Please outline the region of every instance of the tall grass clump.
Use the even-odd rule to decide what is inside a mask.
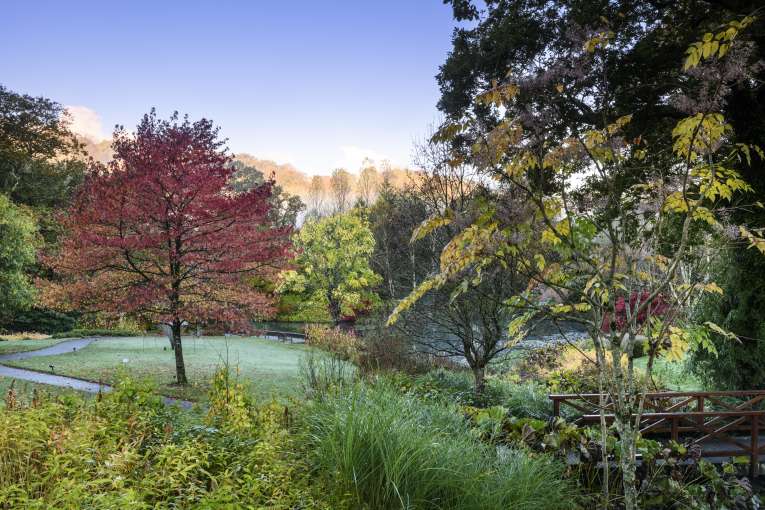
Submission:
[[[310,397],[321,395],[349,385],[354,379],[356,375],[355,368],[352,364],[337,357],[312,350],[308,350],[300,360],[299,370],[301,375],[302,385],[305,394]]]
[[[384,385],[358,384],[344,390],[326,394],[314,403],[307,414],[309,440],[315,452],[314,462],[318,471],[332,478],[342,494],[352,494],[359,508],[380,509],[519,509],[547,510],[573,508],[575,504],[573,492],[562,476],[562,466],[544,456],[531,457],[524,452],[506,449],[500,456],[496,449],[479,441],[461,415],[452,407],[423,401],[412,395],[403,395]]]

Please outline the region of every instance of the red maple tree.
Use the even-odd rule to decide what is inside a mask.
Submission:
[[[73,307],[117,313],[132,312],[171,325],[177,383],[187,384],[180,330],[184,322],[195,323],[211,320],[248,325],[252,317],[267,315],[271,310],[271,300],[248,284],[248,276],[269,277],[282,267],[291,254],[290,229],[273,226],[268,215],[273,180],[244,192],[235,194],[228,186],[232,174],[231,159],[211,122],[204,119],[192,122],[175,114],[168,120],[158,120],[153,109],[131,134],[122,129],[115,131],[113,143],[114,159],[107,165],[95,165],[63,219],[67,231],[59,253],[49,259],[51,267],[64,278],[61,283],[47,285],[49,301],[65,302]]]

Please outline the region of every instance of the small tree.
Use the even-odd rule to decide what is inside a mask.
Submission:
[[[315,174],[311,179],[307,195],[308,214],[312,216],[320,216],[323,211],[324,206],[325,194],[326,194],[324,181],[322,177]]]
[[[456,278],[474,286],[490,266],[514,267],[531,283],[508,301],[508,306],[523,312],[524,319],[534,315],[584,324],[594,342],[601,392],[600,408],[604,456],[607,431],[605,413],[612,413],[619,437],[618,454],[626,509],[637,509],[636,461],[637,443],[647,388],[638,381],[634,361],[638,336],[647,337],[648,377],[658,356],[678,359],[693,344],[710,349],[709,330],[731,336],[714,323],[693,324],[687,308],[698,293],[721,293],[721,288],[707,278],[704,264],[715,255],[703,242],[712,232],[721,238],[737,238],[765,252],[762,232],[726,223],[730,207],[743,207],[732,200],[751,188],[732,167],[732,163],[763,152],[757,147],[734,143],[732,130],[719,112],[726,93],[737,81],[749,79],[747,44],[740,44],[739,31],[752,21],[748,18],[728,24],[721,33],[707,35],[689,48],[685,68],[690,72],[687,90],[671,99],[683,117],[673,130],[673,153],[657,153],[638,136],[627,136],[631,115],[620,115],[608,86],[611,60],[623,54],[620,47],[612,47],[613,34],[607,27],[590,32],[579,53],[553,56],[544,69],[513,75],[477,97],[476,111],[491,112],[496,122],[484,133],[485,123],[470,115],[446,124],[434,139],[475,138],[469,154],[456,152],[451,161],[458,163],[468,158],[480,170],[525,199],[534,212],[525,223],[507,224],[488,206],[482,220],[461,229],[442,252],[440,272],[426,281],[394,311],[393,318],[430,289],[442,287]],[[572,108],[585,108],[594,101],[606,118],[601,126],[567,122],[562,114]],[[446,214],[423,225],[425,231],[453,221]],[[608,505],[608,472],[611,460],[604,457],[604,506]]]
[[[352,315],[356,312],[369,308],[376,298],[371,289],[380,282],[380,278],[370,267],[370,258],[375,248],[375,240],[366,221],[354,212],[350,212],[311,220],[305,223],[294,237],[293,241],[298,252],[297,263],[298,269],[284,273],[282,289],[300,292],[317,302],[324,302],[335,324],[339,324],[343,316]]]
[[[382,272],[387,277],[392,272],[404,277],[411,276],[407,286],[398,285],[405,292],[392,298],[399,299],[416,290],[418,284],[439,268],[441,253],[463,226],[481,221],[480,216],[487,217],[483,209],[484,203],[502,202],[503,206],[494,211],[494,217],[501,217],[505,223],[522,222],[528,214],[528,208],[499,191],[482,184],[482,176],[467,165],[450,165],[451,154],[448,145],[437,143],[418,146],[415,162],[421,171],[411,177],[410,189],[412,197],[403,210],[388,214],[388,221],[394,222],[388,230],[412,239],[408,247],[400,246],[393,250],[399,258],[411,258],[408,264],[396,264],[402,270]],[[508,350],[508,327],[514,318],[515,311],[506,306],[506,300],[527,287],[528,280],[512,268],[515,262],[509,258],[502,269],[488,267],[480,282],[464,287],[457,277],[434,287],[396,322],[396,326],[422,350],[436,356],[464,359],[473,373],[476,397],[480,399],[484,395],[486,368]],[[433,230],[427,222],[424,229],[414,228],[430,217],[440,227]],[[377,241],[386,240],[384,235]]]
[[[351,176],[349,172],[341,168],[333,170],[330,180],[330,187],[333,203],[334,213],[342,213],[350,206],[352,188],[351,181]]]
[[[357,187],[357,191],[359,199],[367,207],[372,204],[377,194],[379,185],[379,175],[376,168],[370,160],[365,158],[358,178]]]
[[[95,166],[63,220],[68,232],[59,253],[50,259],[51,266],[66,279],[61,284],[46,284],[48,298],[61,305],[116,313],[136,312],[171,325],[177,383],[187,384],[181,337],[181,324],[210,320],[239,321],[245,328],[253,314],[267,314],[270,310],[270,299],[247,285],[246,276],[274,274],[290,253],[289,228],[273,228],[269,214],[273,182],[267,181],[241,193],[233,193],[228,186],[234,169],[211,122],[204,119],[193,123],[174,114],[169,121],[158,120],[153,109],[131,135],[122,129],[115,132],[113,144],[115,158],[107,167]]]

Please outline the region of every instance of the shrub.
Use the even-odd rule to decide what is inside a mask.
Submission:
[[[227,431],[240,432],[252,427],[254,422],[254,404],[246,388],[238,379],[239,368],[232,369],[236,376],[232,377],[232,370],[227,364],[218,368],[213,376],[212,383],[209,393],[209,402],[208,411],[205,419],[207,423]]]
[[[487,377],[485,390],[480,399],[477,399],[474,391],[472,375],[464,369],[459,371],[438,369],[416,377],[392,378],[401,389],[412,392],[425,399],[448,403],[455,403],[465,406],[487,407],[504,406],[512,416],[531,417],[544,419],[552,415],[552,404],[548,397],[546,387],[541,383],[534,381],[516,382],[501,376],[494,375]]]
[[[63,338],[76,338],[94,336],[108,336],[119,337],[140,336],[144,334],[144,333],[138,331],[125,329],[103,329],[97,328],[91,329],[84,328],[80,329],[74,329],[52,335],[52,338],[60,339]]]
[[[530,349],[523,354],[521,361],[516,369],[522,378],[539,378],[548,373],[562,367],[562,358],[567,346],[562,344],[552,344],[540,348]]]
[[[548,389],[551,393],[573,393],[578,394],[595,393],[599,393],[599,387],[598,372],[596,366],[592,363],[585,363],[575,368],[563,369],[557,370],[548,375],[546,382]],[[645,387],[652,391],[660,391],[665,389],[665,385],[660,376],[658,371],[654,373],[652,378],[648,378],[644,372],[636,372],[636,384],[640,387]]]
[[[699,451],[671,441],[667,443],[641,438],[637,444],[642,461],[637,473],[640,490],[640,508],[656,510],[671,508],[726,508],[759,509],[759,499],[746,479],[737,478],[738,472],[749,464],[726,464],[721,470],[699,458]],[[566,462],[565,477],[578,483],[584,493],[592,496],[591,506],[598,505],[598,494],[602,492],[602,455],[600,430],[596,428],[580,428],[559,418],[552,420],[511,417],[505,407],[496,406],[484,409],[465,408],[473,429],[480,438],[498,448],[523,448],[552,455]],[[608,458],[616,464],[617,458],[616,446],[618,439],[612,430],[606,442]],[[616,484],[610,487],[611,497],[617,500],[621,497],[621,486]]]
[[[448,358],[435,356],[431,354],[417,351],[408,339],[385,327],[376,327],[363,336],[357,364],[364,373],[376,373],[390,371],[397,371],[413,375],[426,373],[440,367],[456,369],[463,368]]]
[[[0,335],[0,341],[7,341],[11,340],[15,341],[22,340],[38,340],[50,338],[50,335],[40,333],[23,331],[10,334],[6,334]]]
[[[71,329],[75,326],[76,320],[73,316],[51,310],[36,308],[29,309],[31,310],[20,311],[15,314],[12,319],[0,325],[0,328],[10,331],[32,331],[41,333],[50,334],[66,331]]]
[[[545,456],[530,457],[521,451],[510,449],[500,456],[495,449],[479,441],[458,411],[442,404],[425,403],[413,396],[406,396],[384,385],[358,385],[316,402],[308,411],[310,441],[315,449],[313,459],[318,469],[335,480],[341,493],[352,494],[359,508],[448,509],[546,509],[573,508],[575,504],[569,485],[562,478],[562,467]]]
[[[306,327],[305,333],[306,337],[305,344],[325,351],[330,353],[345,361],[355,361],[358,357],[360,343],[358,338],[353,332],[345,331],[338,327],[331,328],[320,325],[313,325]]]
[[[223,428],[203,424],[198,416],[166,406],[148,385],[132,379],[122,379],[112,392],[86,402],[78,398],[44,402],[37,400],[30,405],[16,404],[0,416],[0,508],[61,509],[104,508],[159,509],[182,508],[216,509],[223,508],[326,509],[349,508],[340,500],[327,500],[328,491],[312,479],[301,446],[285,425],[285,407],[274,404],[258,406],[247,404],[252,418],[248,428],[227,421],[228,413],[216,413],[213,422]],[[238,403],[236,386],[228,396]],[[216,395],[217,402],[226,401],[226,395]]]
[[[539,419],[546,419],[552,416],[553,412],[552,402],[549,398],[547,388],[541,383],[532,381],[515,384],[512,384],[509,392],[509,396],[503,400],[502,405],[507,408],[510,415],[517,417],[527,417]]]

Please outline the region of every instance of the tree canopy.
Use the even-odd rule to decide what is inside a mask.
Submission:
[[[62,106],[48,99],[15,93],[0,85],[0,191],[8,195],[14,202],[37,207],[53,207],[63,205],[82,178],[85,166],[81,145],[68,127],[68,119]]]
[[[28,306],[31,302],[34,295],[32,284],[26,270],[36,261],[36,250],[39,244],[36,224],[31,214],[20,207],[13,204],[8,197],[0,192],[0,319],[6,320],[15,312]]]

